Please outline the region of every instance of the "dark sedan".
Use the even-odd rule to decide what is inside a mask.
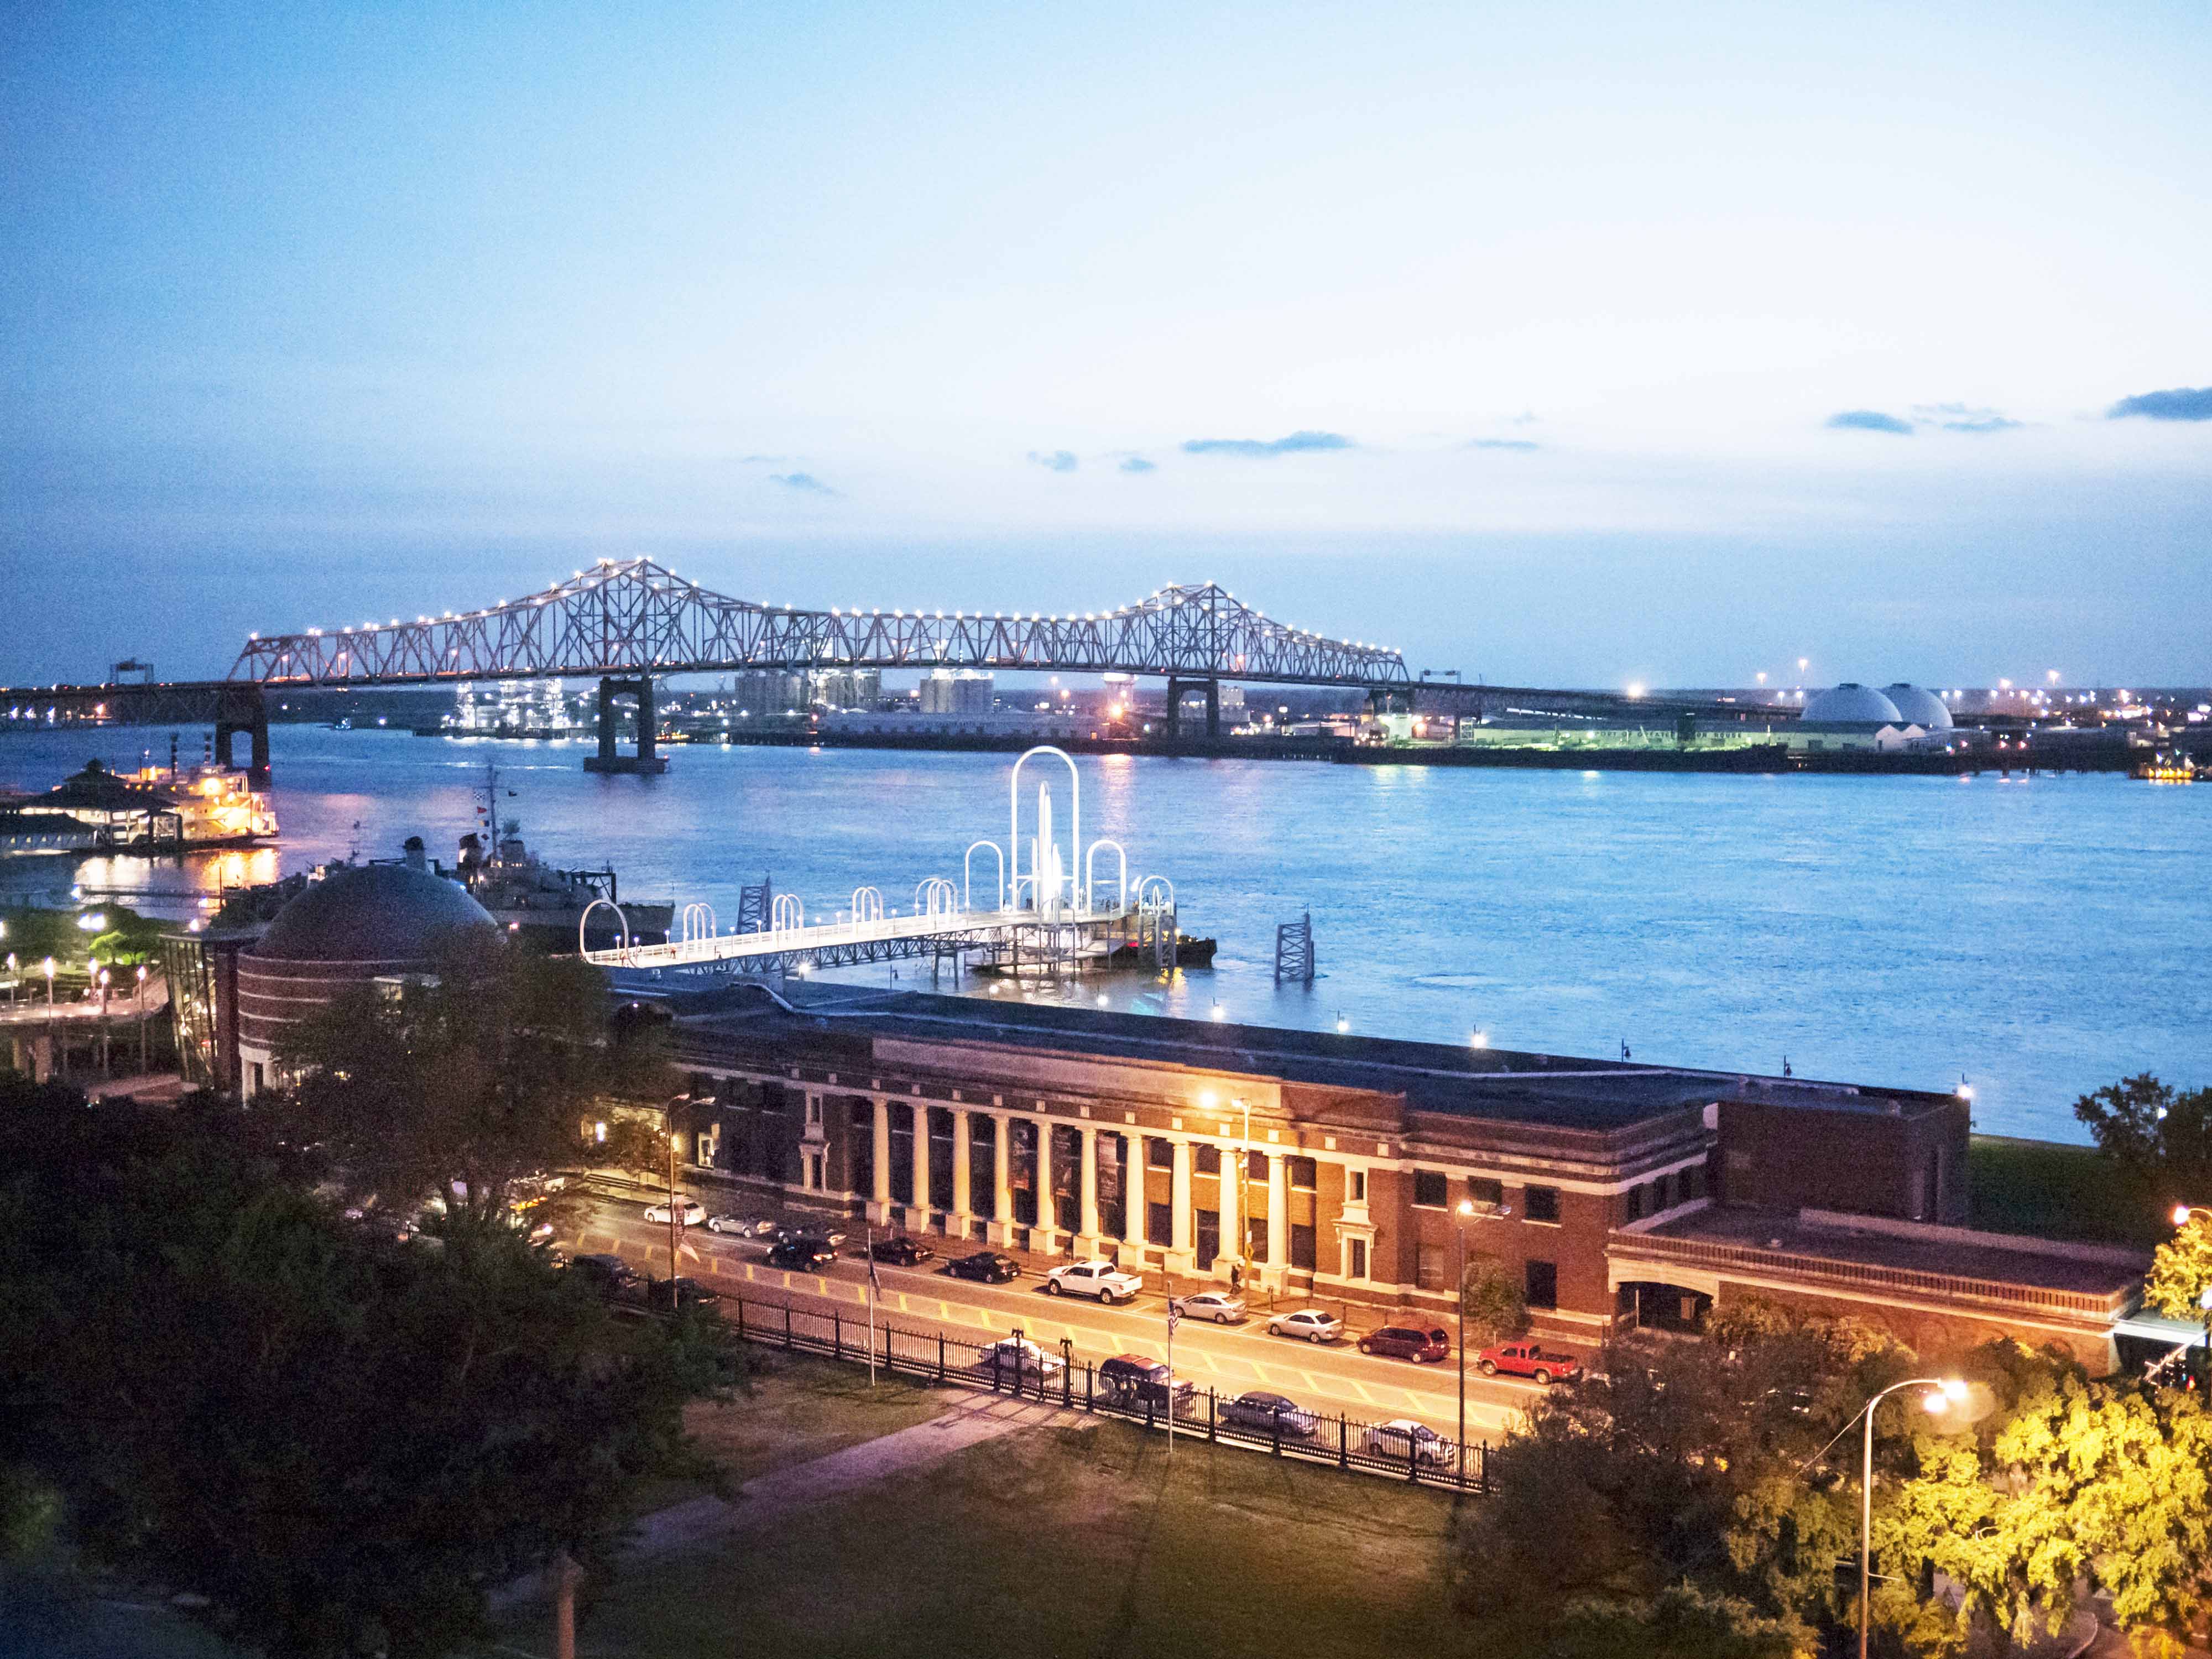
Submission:
[[[1313,1414],[1283,1395],[1263,1391],[1250,1391],[1221,1402],[1218,1408],[1220,1420],[1226,1425],[1272,1436],[1279,1434],[1285,1438],[1304,1438],[1316,1433],[1318,1423]]]
[[[769,1266],[801,1271],[815,1271],[836,1260],[835,1249],[826,1239],[800,1236],[781,1239],[768,1249],[766,1259]]]
[[[653,1279],[647,1286],[647,1305],[661,1311],[678,1310],[715,1304],[720,1300],[718,1292],[686,1275],[672,1279]]]
[[[893,1266],[915,1267],[934,1257],[934,1251],[929,1247],[908,1237],[900,1237],[878,1240],[871,1246],[870,1253],[876,1261]]]
[[[984,1251],[952,1260],[947,1263],[950,1273],[959,1277],[994,1284],[1011,1282],[1020,1276],[1022,1271],[1019,1262],[1000,1252]]]

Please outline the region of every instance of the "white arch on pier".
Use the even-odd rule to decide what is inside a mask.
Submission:
[[[589,917],[597,908],[604,904],[615,912],[621,927],[621,950],[627,953],[631,948],[632,941],[626,915],[619,905],[613,901],[602,896],[595,897],[579,917],[579,955],[584,954],[586,949],[586,938]]]
[[[1018,758],[1010,775],[1010,849],[1015,890],[1018,893],[1021,879],[1021,844],[1019,827],[1019,780],[1023,766],[1030,759],[1042,756],[1056,757],[1068,767],[1072,783],[1071,820],[1071,866],[1079,864],[1080,835],[1080,775],[1074,761],[1066,752],[1051,744],[1033,747]],[[1030,877],[1036,903],[1041,915],[1059,896],[1057,890],[1048,895],[1040,878],[1038,855],[1045,850],[1042,843],[1031,854]],[[1048,797],[1040,786],[1039,818],[1040,836],[1049,832]],[[1076,895],[1079,905],[1087,902],[1083,895]]]
[[[852,920],[856,925],[867,921],[882,920],[884,915],[883,898],[879,890],[872,885],[864,885],[854,889],[851,900]]]
[[[713,937],[719,932],[718,919],[711,904],[702,902],[694,902],[685,905],[681,923],[680,940],[688,943],[698,937]]]
[[[786,892],[775,896],[771,921],[771,931],[779,933],[803,928],[805,921],[803,903],[796,895]]]
[[[916,885],[915,911],[917,915],[953,915],[959,908],[959,890],[947,878],[932,877]]]
[[[1085,854],[1084,868],[1085,895],[1086,906],[1096,901],[1095,860],[1101,848],[1110,849],[1117,861],[1117,909],[1127,910],[1129,887],[1126,852],[1117,841],[1102,837],[1093,842]]]
[[[963,857],[963,869],[962,887],[963,908],[972,909],[972,860],[974,853],[980,848],[988,848],[993,853],[996,864],[997,899],[993,908],[1001,911],[1006,908],[1007,896],[1006,856],[996,842],[986,839],[971,843]]]

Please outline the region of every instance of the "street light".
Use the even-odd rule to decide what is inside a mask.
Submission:
[[[1466,1407],[1466,1299],[1468,1252],[1467,1230],[1463,1224],[1455,1228],[1458,1243],[1457,1308],[1457,1433],[1455,1459],[1459,1479],[1463,1486],[1465,1479]],[[1481,1216],[1490,1219],[1505,1219],[1511,1214],[1510,1207],[1500,1204],[1494,1211],[1480,1212],[1471,1198],[1462,1198],[1456,1211],[1462,1222]]]
[[[1869,1631],[1871,1492],[1873,1475],[1872,1456],[1875,1419],[1878,1405],[1891,1394],[1912,1387],[1926,1387],[1935,1390],[1923,1398],[1923,1407],[1931,1413],[1940,1414],[1966,1397],[1967,1388],[1962,1378],[1908,1378],[1876,1393],[1863,1409],[1865,1420],[1863,1449],[1862,1524],[1858,1649],[1860,1659],[1868,1659]]]

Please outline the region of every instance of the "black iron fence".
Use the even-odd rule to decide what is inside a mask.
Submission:
[[[1045,1347],[1015,1334],[989,1344],[878,1320],[873,1324],[838,1310],[816,1310],[725,1294],[719,1304],[726,1321],[744,1340],[857,1364],[874,1363],[892,1373],[938,1384],[991,1391],[1070,1409],[1109,1415],[1164,1433],[1170,1427],[1169,1391],[1158,1382],[1123,1376],[1077,1354],[1069,1342]],[[1486,1440],[1461,1448],[1449,1437],[1300,1407],[1287,1412],[1257,1409],[1178,1378],[1174,1388],[1173,1432],[1292,1458],[1473,1492],[1488,1492]]]

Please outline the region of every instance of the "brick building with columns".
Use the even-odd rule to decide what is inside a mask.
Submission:
[[[795,1006],[755,991],[738,1009],[678,1019],[675,1051],[690,1085],[678,1125],[685,1159],[735,1182],[866,1216],[880,1226],[1051,1255],[1107,1255],[1144,1271],[1244,1280],[1263,1291],[1409,1310],[1450,1309],[1462,1249],[1497,1258],[1522,1282],[1541,1335],[1589,1342],[1644,1297],[1607,1264],[1615,1232],[1695,1213],[1730,1176],[1720,1150],[1723,1113],[1769,1127],[1774,1110],[1800,1108],[1858,1154],[1823,1164],[1822,1202],[1931,1224],[1963,1218],[1966,1104],[1953,1097],[1515,1052],[1017,1004],[817,987]],[[1762,1165],[1738,1158],[1730,1198],[1757,1202]],[[1778,1188],[1803,1174],[1770,1155]]]

